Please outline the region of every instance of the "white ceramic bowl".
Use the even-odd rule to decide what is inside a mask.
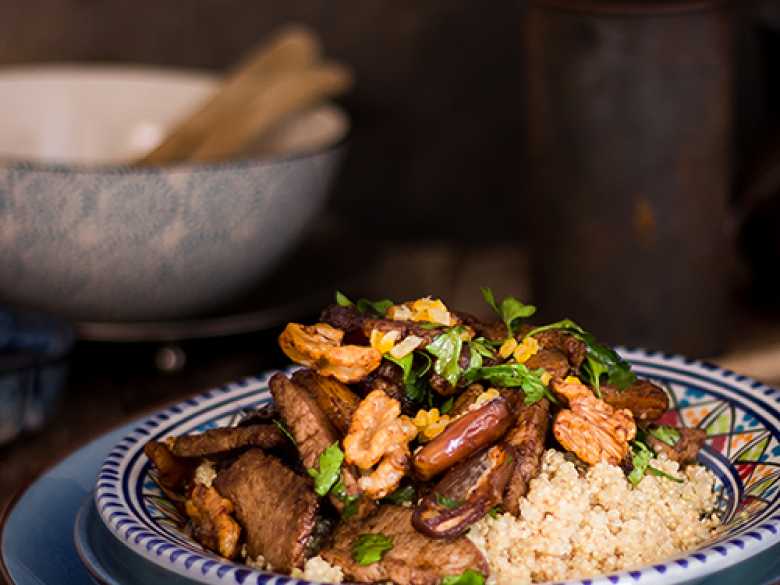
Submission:
[[[0,71],[0,300],[60,314],[77,320],[100,321],[162,320],[196,316],[216,309],[255,287],[294,245],[323,204],[342,156],[349,123],[345,112],[328,104],[288,121],[261,145],[266,158],[205,165],[182,164],[151,168],[135,168],[125,165],[154,146],[174,122],[194,108],[215,86],[215,79],[207,74],[137,67],[52,66]]]

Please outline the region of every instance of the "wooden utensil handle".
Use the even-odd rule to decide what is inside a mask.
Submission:
[[[271,84],[275,77],[284,73],[299,72],[309,67],[319,59],[321,48],[316,36],[306,28],[297,25],[286,28],[267,43],[251,51],[227,78],[218,92],[213,95],[193,114],[176,124],[161,144],[135,163],[139,165],[155,165],[188,159],[218,123],[232,112],[238,109],[266,84]]]
[[[230,112],[213,127],[211,133],[188,159],[201,162],[220,160],[230,157],[289,115],[312,106],[319,102],[347,91],[352,86],[352,74],[346,67],[333,63],[323,63],[322,65],[298,72],[288,71],[277,76],[265,89],[254,97],[245,109],[236,109]]]

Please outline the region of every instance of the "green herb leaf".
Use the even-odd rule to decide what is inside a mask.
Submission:
[[[535,328],[523,337],[530,337],[549,330],[561,330],[584,342],[587,349],[587,359],[584,368],[583,376],[587,379],[598,395],[600,395],[600,376],[606,372],[608,382],[622,391],[636,380],[636,376],[631,370],[630,364],[619,356],[613,349],[597,342],[596,338],[573,321],[568,318],[557,322]]]
[[[314,480],[314,489],[318,496],[325,496],[339,479],[341,466],[344,458],[344,454],[340,448],[338,442],[335,442],[327,447],[319,457],[318,464],[319,469],[308,469],[307,472]]]
[[[461,502],[457,500],[450,498],[436,492],[435,497],[436,503],[448,509],[455,509],[461,506]]]
[[[684,479],[673,476],[672,475],[654,467],[648,465],[647,469],[647,473],[656,476],[665,478],[674,481],[678,483],[684,483]]]
[[[413,486],[407,484],[406,486],[400,487],[383,499],[384,501],[395,504],[400,504],[414,501],[416,497],[416,492]]]
[[[448,331],[437,336],[432,343],[430,343],[425,349],[436,358],[433,366],[436,373],[446,379],[452,386],[456,386],[461,374],[461,369],[459,365],[459,360],[462,348],[462,343],[461,334],[463,331],[463,327],[453,327]]]
[[[493,342],[483,337],[478,337],[469,342],[469,346],[473,352],[480,354],[481,356],[493,359],[497,357],[492,346],[495,343],[501,344],[501,342]]]
[[[446,400],[441,406],[439,409],[441,414],[443,415],[449,413],[452,408],[454,404],[454,396],[452,396]]]
[[[287,438],[296,446],[296,442],[294,437],[283,421],[276,419],[271,420]]]
[[[497,519],[499,515],[503,513],[502,507],[499,505],[493,507],[488,510],[488,514],[491,518],[496,519]]]
[[[403,382],[408,383],[411,374],[414,356],[414,352],[410,352],[404,357],[399,359],[394,357],[390,354],[384,354],[382,357],[402,368],[403,372]]]
[[[372,312],[380,316],[384,316],[387,310],[394,305],[393,301],[386,299],[376,301],[372,301],[362,298],[358,300],[356,305],[359,312],[363,313]]]
[[[649,429],[649,434],[668,445],[674,447],[680,438],[680,431],[672,426],[664,425],[659,425]]]
[[[631,484],[635,486],[638,485],[644,476],[650,461],[654,455],[653,451],[641,441],[635,440],[630,442],[631,448],[632,464],[633,468],[627,477]]]
[[[485,287],[481,287],[482,294],[484,299],[493,309],[502,320],[507,327],[508,335],[512,335],[514,331],[516,322],[521,319],[529,317],[536,312],[536,307],[532,305],[527,305],[518,299],[512,296],[506,297],[497,305],[492,289]]]
[[[348,518],[352,516],[357,512],[358,502],[360,498],[359,494],[350,495],[347,491],[342,479],[339,477],[338,481],[333,486],[329,493],[345,504],[341,514],[342,518]]]
[[[371,534],[360,534],[353,545],[352,554],[353,559],[359,564],[364,566],[379,562],[385,553],[393,548],[393,543],[392,539],[380,533],[375,533]]]
[[[341,292],[337,290],[335,294],[336,302],[339,306],[345,307],[349,307],[354,306],[353,302]]]
[[[408,372],[404,369],[405,387],[405,391],[406,395],[409,399],[419,403],[432,402],[432,396],[428,384],[423,376],[430,370],[432,363],[432,359],[427,353],[419,351],[420,352],[413,352],[411,360],[411,366]],[[396,361],[403,369],[406,364]],[[417,362],[417,367],[414,367],[415,357]]]
[[[544,372],[542,368],[532,371],[523,364],[502,364],[469,370],[466,374],[466,382],[470,383],[479,380],[484,380],[494,385],[506,388],[521,388],[525,395],[524,401],[526,405],[535,403],[545,396],[553,402],[557,402],[540,378]]]
[[[480,573],[471,569],[468,569],[459,575],[445,576],[441,581],[441,585],[484,585],[485,580],[484,576]]]

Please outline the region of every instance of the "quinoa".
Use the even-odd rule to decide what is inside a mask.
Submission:
[[[528,494],[520,500],[520,514],[518,518],[506,513],[493,518],[486,516],[472,527],[467,535],[485,555],[491,570],[487,585],[526,584],[551,580],[579,579],[649,564],[695,547],[711,537],[720,520],[712,512],[715,503],[714,476],[701,466],[689,466],[680,471],[677,463],[664,458],[654,459],[650,465],[685,481],[681,483],[647,474],[636,487],[631,486],[620,467],[602,463],[593,466],[581,477],[574,464],[564,458],[564,454],[551,448],[544,455],[540,475],[531,481]]]
[[[291,576],[297,578],[301,578],[310,581],[325,583],[341,583],[343,579],[343,572],[341,568],[336,565],[331,564],[319,556],[315,556],[308,559],[305,564],[302,572],[300,569],[293,569]]]

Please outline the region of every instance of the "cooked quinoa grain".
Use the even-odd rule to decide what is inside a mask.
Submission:
[[[603,463],[593,466],[581,477],[573,464],[565,459],[563,453],[551,449],[545,452],[540,476],[531,481],[529,493],[520,500],[520,518],[505,513],[494,519],[487,516],[471,528],[468,537],[483,551],[492,571],[487,585],[518,584],[586,577],[645,565],[695,547],[710,537],[719,521],[711,512],[715,503],[714,476],[703,467],[691,465],[680,472],[677,463],[664,459],[652,460],[651,466],[685,480],[681,483],[650,475],[645,476],[636,488],[632,487],[619,467]]]

